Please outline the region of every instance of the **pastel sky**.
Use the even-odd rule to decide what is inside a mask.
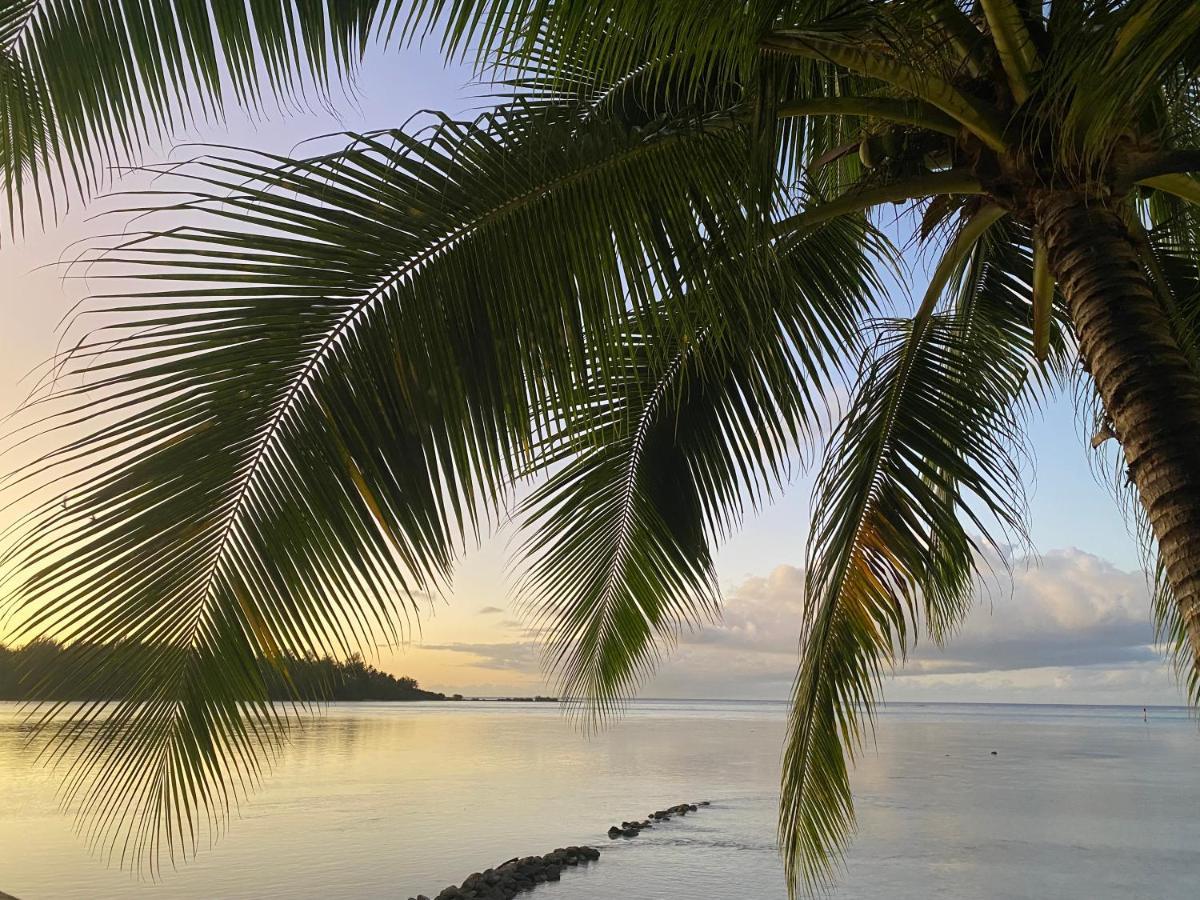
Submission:
[[[1152,644],[1148,599],[1136,548],[1112,499],[1091,473],[1070,398],[1058,398],[1030,428],[1037,466],[1028,475],[1035,557],[1015,559],[1012,578],[981,587],[980,601],[960,634],[945,651],[923,644],[886,689],[892,699],[1070,702],[1180,703],[1183,696]],[[719,552],[718,570],[728,603],[721,623],[685,636],[667,663],[645,687],[643,696],[785,698],[796,663],[810,481],[801,474],[786,495],[755,518]],[[471,695],[549,692],[538,665],[537,650],[512,609],[505,563],[506,533],[491,538],[462,562],[451,594],[435,601],[407,647],[379,647],[377,663],[392,672],[412,674],[426,687]],[[340,118],[321,108],[253,121],[234,110],[228,123],[177,136],[178,145],[153,148],[146,161],[182,160],[198,151],[182,144],[199,141],[286,152],[313,135],[400,125],[417,111],[433,108],[466,115],[487,105],[463,68],[445,67],[436,52],[373,52],[362,74],[354,100],[339,104]],[[29,390],[29,375],[56,350],[61,317],[92,287],[84,280],[63,280],[57,262],[74,257],[84,240],[121,226],[121,220],[94,220],[77,205],[57,226],[0,243],[0,412],[12,411]],[[911,290],[918,293],[923,265],[914,258]],[[145,177],[117,180],[117,189],[147,184]],[[2,462],[6,470],[22,462],[23,454],[10,452]]]

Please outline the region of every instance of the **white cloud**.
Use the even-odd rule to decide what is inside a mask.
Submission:
[[[979,589],[977,601],[962,626],[942,650],[924,636],[884,693],[892,699],[1075,702],[1179,703],[1183,698],[1153,641],[1146,582],[1142,573],[1125,571],[1096,556],[1074,548],[1049,552],[1037,560],[1017,560],[1009,577],[997,560],[990,561],[997,574]],[[786,698],[796,669],[804,612],[802,569],[782,564],[765,576],[751,577],[727,591],[723,619],[715,625],[683,635],[678,647],[641,694],[647,696]],[[438,648],[464,653],[464,665],[534,674],[537,670],[537,645],[527,640],[517,643],[443,645]]]

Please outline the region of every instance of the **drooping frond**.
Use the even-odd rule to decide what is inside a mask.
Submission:
[[[1005,528],[1021,531],[1022,505],[1011,448],[1020,431],[1011,409],[1021,385],[1021,373],[1014,370],[1009,338],[990,324],[959,314],[935,314],[886,326],[878,351],[869,361],[848,412],[831,443],[814,494],[814,522],[807,561],[805,630],[784,762],[780,838],[791,887],[824,885],[854,824],[848,770],[869,721],[880,678],[906,653],[924,605],[934,603],[943,619],[956,620],[967,607],[973,590],[975,543],[964,523],[986,528],[978,510],[984,510]]]
[[[742,213],[738,173],[745,142],[730,129],[627,127],[567,107],[461,123],[439,120],[421,137],[399,132],[362,137],[347,152],[309,160],[222,156],[195,163],[185,176],[186,193],[152,199],[183,223],[164,233],[123,238],[96,262],[101,272],[134,272],[144,279],[134,295],[99,299],[96,308],[117,315],[117,324],[86,339],[71,357],[63,389],[49,399],[50,427],[86,430],[21,478],[59,478],[66,489],[17,524],[6,552],[16,631],[94,641],[135,640],[163,650],[114,705],[52,711],[51,752],[69,754],[75,734],[95,734],[71,769],[72,791],[102,839],[132,860],[164,848],[186,855],[200,838],[204,810],[214,828],[258,772],[281,731],[251,661],[283,653],[346,652],[403,636],[423,597],[446,579],[456,547],[475,527],[477,513],[499,508],[511,477],[526,468],[530,443],[549,426],[537,413],[572,401],[596,346],[606,346],[634,320],[666,308],[677,340],[719,317],[693,298],[683,316],[672,289],[697,275],[680,263]]]
[[[756,505],[786,480],[796,452],[817,432],[842,359],[858,339],[858,326],[873,291],[871,244],[863,217],[848,217],[777,256],[770,245],[750,247],[727,264],[711,267],[709,281],[691,285],[691,294],[707,291],[719,298],[723,316],[669,353],[652,352],[647,343],[678,331],[658,327],[652,336],[632,332],[617,345],[595,349],[613,358],[589,367],[598,383],[576,408],[565,412],[563,435],[540,466],[560,466],[524,505],[528,537],[520,554],[527,565],[520,598],[545,642],[550,667],[559,674],[562,694],[580,703],[593,723],[625,700],[682,628],[701,624],[715,613],[718,598],[710,547],[737,525],[746,502]]]
[[[325,94],[333,77],[352,73],[369,37],[378,0],[258,0],[212,3],[201,0],[8,0],[0,6],[0,169],[12,227],[19,227],[29,212],[46,221],[67,200],[62,191],[90,192],[105,176],[105,169],[134,162],[145,144],[163,139],[187,124],[221,116],[226,91],[247,108],[258,109],[266,97],[293,104],[307,93]]]
[[[1056,384],[1063,384],[1073,370],[1075,359],[1074,337],[1065,301],[1055,285],[1040,288],[1045,292],[1039,299],[1035,258],[1035,238],[1028,226],[1008,218],[989,229],[977,242],[958,279],[953,299],[955,308],[972,319],[978,318],[1008,335],[1010,352],[1009,364],[1015,371],[1026,367],[1025,395],[1034,403]],[[1039,312],[1038,303],[1045,303],[1046,308]],[[1043,366],[1030,365],[1037,358]],[[1044,347],[1044,358],[1038,351]]]

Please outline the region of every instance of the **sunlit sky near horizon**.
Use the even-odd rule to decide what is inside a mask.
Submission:
[[[1032,538],[1039,557],[1016,560],[1011,584],[1003,577],[986,591],[960,636],[944,651],[922,644],[908,666],[888,685],[887,696],[896,700],[1181,703],[1183,695],[1153,647],[1147,595],[1137,549],[1113,500],[1091,473],[1070,398],[1058,398],[1030,426],[1036,476],[1030,472]],[[719,552],[718,569],[728,604],[723,622],[686,637],[644,692],[644,696],[786,698],[795,666],[810,481],[801,473],[787,494],[754,518]],[[534,645],[512,609],[505,564],[507,534],[501,533],[462,560],[452,592],[436,602],[407,647],[380,647],[377,663],[389,671],[413,675],[427,688],[474,695],[547,692]],[[466,69],[446,66],[434,51],[373,51],[358,81],[355,100],[338,103],[340,118],[321,108],[253,121],[231,107],[229,122],[177,136],[177,145],[151,149],[145,162],[185,159],[199,151],[182,144],[194,140],[287,153],[306,138],[335,131],[395,127],[426,108],[467,116],[486,105]],[[72,257],[86,238],[114,229],[113,221],[93,221],[77,205],[59,225],[0,244],[0,281],[3,285],[0,336],[0,410],[12,411],[29,390],[27,375],[56,351],[59,320],[89,290],[85,281],[65,280],[52,264]],[[143,176],[116,182],[116,189],[145,183]],[[5,470],[24,461],[10,453]],[[914,280],[923,268],[914,261]]]

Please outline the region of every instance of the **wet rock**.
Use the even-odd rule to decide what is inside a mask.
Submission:
[[[433,900],[511,900],[521,893],[532,889],[538,884],[560,880],[565,867],[585,864],[599,858],[601,851],[590,847],[573,846],[554,850],[542,856],[530,856],[511,859],[495,867],[471,874],[458,886],[448,886]],[[423,894],[409,900],[431,900]]]

